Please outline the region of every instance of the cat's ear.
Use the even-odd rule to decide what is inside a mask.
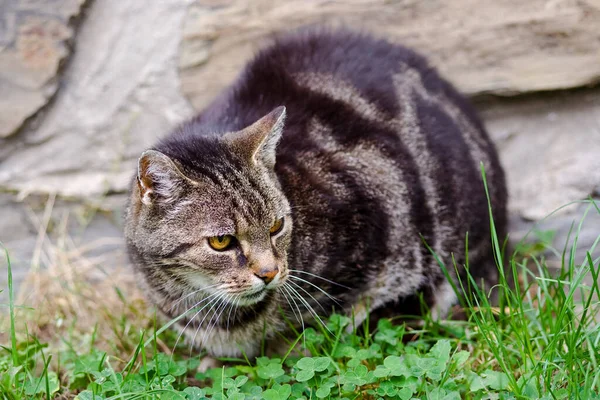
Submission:
[[[272,169],[275,165],[276,149],[278,143],[282,135],[283,131],[286,114],[286,107],[280,106],[248,127],[240,131],[230,133],[225,135],[225,140],[229,142],[235,151],[247,158],[252,162],[256,163],[259,162],[268,168]]]
[[[139,159],[137,181],[141,202],[146,205],[150,205],[157,202],[164,203],[171,203],[181,196],[184,190],[186,183],[189,179],[184,176],[177,166],[169,157],[162,153],[154,150],[148,150],[143,153]]]

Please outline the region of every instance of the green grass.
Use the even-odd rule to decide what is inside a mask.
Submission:
[[[9,310],[8,321],[0,321],[8,343],[0,348],[0,399],[46,398],[111,399],[260,399],[383,398],[406,399],[600,399],[600,314],[598,278],[600,261],[593,259],[600,236],[587,252],[587,257],[580,264],[574,259],[583,220],[572,229],[569,241],[560,251],[553,250],[560,263],[559,271],[550,271],[542,254],[548,249],[548,233],[539,233],[539,242],[519,245],[507,260],[502,260],[502,244],[494,231],[492,239],[498,264],[508,266],[500,275],[500,283],[493,289],[500,294],[499,306],[490,304],[487,293],[477,291],[473,297],[462,299],[467,318],[463,321],[437,321],[426,315],[422,326],[416,328],[380,319],[376,331],[354,327],[349,317],[334,314],[326,321],[328,329],[311,326],[299,337],[291,339],[290,351],[275,358],[261,357],[255,360],[227,360],[225,367],[198,372],[200,357],[190,355],[189,348],[182,344],[175,346],[177,335],[162,325],[143,303],[125,296],[118,287],[114,291],[116,302],[106,308],[94,301],[92,316],[88,312],[57,318],[52,315],[41,324],[35,311],[15,303],[11,277],[11,265],[7,253],[9,304],[0,306]],[[588,212],[600,213],[598,206],[590,199]],[[82,303],[84,298],[75,297],[74,304]],[[302,346],[304,352],[291,351]]]

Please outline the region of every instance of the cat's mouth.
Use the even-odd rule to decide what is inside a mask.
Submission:
[[[266,290],[263,289],[259,290],[259,291],[248,294],[247,293],[244,297],[248,299],[251,299],[261,297],[265,294]]]
[[[257,303],[258,303],[264,299],[267,294],[268,290],[266,288],[262,288],[249,293],[244,294],[236,301],[238,301],[240,305],[251,305]]]

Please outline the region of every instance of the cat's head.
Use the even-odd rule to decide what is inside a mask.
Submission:
[[[292,223],[290,205],[281,190],[274,172],[276,147],[282,133],[286,108],[279,107],[247,128],[222,135],[195,135],[191,132],[184,132],[160,144],[157,149],[144,152],[139,160],[138,173],[133,186],[126,224],[126,234],[129,246],[134,248],[149,286],[166,294],[170,292],[177,296],[183,296],[197,290],[201,296],[220,293],[221,299],[233,304],[250,305],[261,301],[282,284],[287,275],[287,252],[291,239]]]

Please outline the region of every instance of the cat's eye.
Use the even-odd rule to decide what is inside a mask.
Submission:
[[[282,230],[284,223],[284,219],[282,218],[278,218],[280,219],[276,220],[272,227],[271,227],[269,231],[272,236],[277,234],[278,233]]]
[[[231,235],[220,235],[222,236],[217,236],[209,237],[208,240],[209,245],[215,250],[219,251],[223,251],[228,249],[234,242],[234,237]]]

